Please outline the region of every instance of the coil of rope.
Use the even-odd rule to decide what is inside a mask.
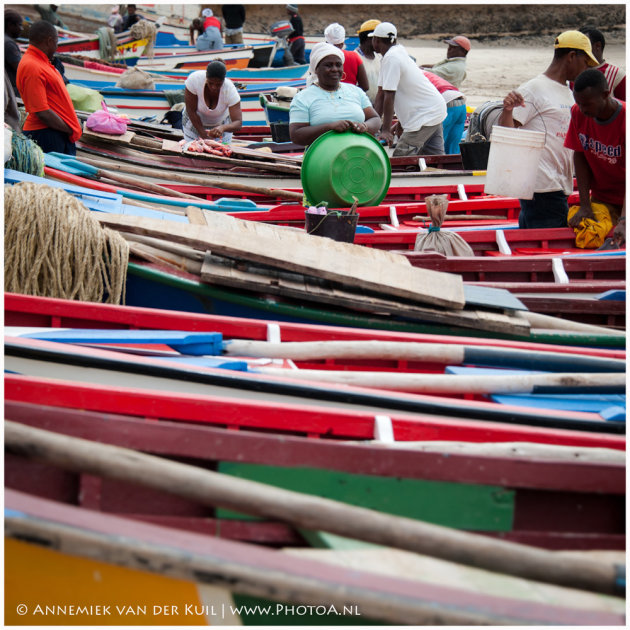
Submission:
[[[102,227],[81,202],[63,189],[30,182],[23,182],[13,185],[5,185],[5,235],[4,286],[6,292],[95,302],[124,303],[129,252],[128,244],[118,232]]]

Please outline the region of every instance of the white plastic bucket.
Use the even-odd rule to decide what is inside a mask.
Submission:
[[[491,133],[490,146],[484,191],[489,194],[515,197],[521,199],[532,199],[534,192],[539,163],[545,142],[545,133],[543,132],[500,126],[494,126]]]

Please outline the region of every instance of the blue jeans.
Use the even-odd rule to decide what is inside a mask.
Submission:
[[[76,155],[76,148],[75,144],[70,142],[68,134],[54,129],[47,128],[45,129],[24,131],[24,135],[28,137],[39,145],[44,153],[53,152],[63,153],[72,156]]]
[[[445,154],[459,154],[460,150],[459,143],[461,142],[463,131],[465,126],[467,111],[465,102],[457,106],[447,107],[447,118],[442,122],[444,139],[444,148]]]
[[[563,191],[552,191],[554,192],[534,193],[533,200],[519,200],[521,208],[519,216],[519,227],[528,229],[541,228],[555,228],[568,226],[568,206],[567,197]]]

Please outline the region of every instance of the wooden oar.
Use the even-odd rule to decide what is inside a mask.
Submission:
[[[393,516],[331,500],[277,488],[266,484],[245,480],[144,454],[125,448],[103,444],[33,428],[7,420],[5,424],[5,446],[9,451],[77,472],[126,481],[184,497],[204,505],[217,506],[261,517],[280,520],[305,529],[320,530],[377,544],[403,549],[497,572],[589,591],[619,595],[624,592],[622,568],[587,559],[554,555],[545,550],[468,533],[403,517]]]
[[[553,372],[625,372],[625,361],[621,360],[545,351],[533,352],[519,349],[451,344],[373,341],[336,341],[286,342],[276,343],[260,341],[235,339],[224,342],[223,347],[225,355],[299,360],[352,359],[381,359],[419,361],[444,365],[458,365],[467,364],[479,366],[488,366],[517,369],[532,369]]]
[[[595,393],[624,394],[626,379],[624,373],[581,373],[513,374],[500,375],[492,374],[435,374],[364,371],[293,369],[261,366],[257,366],[254,371],[263,373],[311,382],[320,381],[397,391],[433,394],[514,394],[518,393],[527,394],[543,391],[547,394],[566,393],[580,394]]]
[[[227,182],[221,179],[180,174],[180,173],[168,172],[168,179],[172,181],[204,186],[211,186],[228,190],[236,190],[269,196],[275,196],[293,200],[303,201],[303,194],[299,192],[288,191],[283,189],[279,189],[254,186],[239,183]],[[151,169],[119,163],[114,165],[108,164],[103,165],[103,162],[82,156],[81,161],[98,168],[108,167],[116,170],[146,177],[156,177],[156,172]],[[132,181],[137,183],[137,179]]]

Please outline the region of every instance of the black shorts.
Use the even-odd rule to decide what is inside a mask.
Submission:
[[[45,153],[54,152],[62,153],[73,156],[76,155],[76,145],[70,141],[67,133],[47,128],[47,129],[24,131],[24,135],[28,137],[37,143]]]

